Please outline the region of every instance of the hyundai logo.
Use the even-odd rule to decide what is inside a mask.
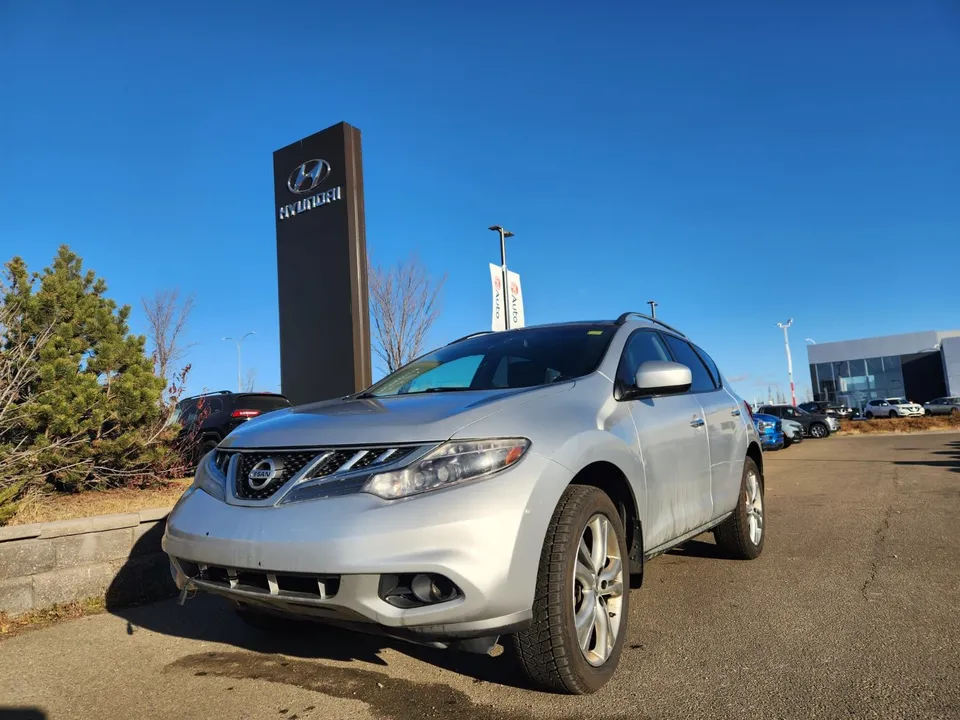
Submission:
[[[282,474],[283,465],[272,458],[268,457],[256,463],[250,471],[247,478],[247,483],[250,488],[255,491],[261,490]]]
[[[293,170],[288,179],[287,187],[293,194],[305,194],[310,192],[325,180],[331,172],[331,167],[327,161],[320,159],[313,159],[305,162]]]

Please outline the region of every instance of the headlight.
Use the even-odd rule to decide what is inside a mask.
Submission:
[[[205,456],[201,460],[196,471],[193,485],[201,489],[217,499],[225,500],[225,491],[226,477],[216,465],[218,450],[212,450]]]
[[[775,427],[774,423],[763,421],[758,421],[758,429],[761,431],[772,429]]]
[[[517,463],[529,448],[531,442],[524,438],[508,438],[476,441],[453,441],[443,444],[408,467],[371,476],[363,486],[362,491],[387,499],[397,499],[480,479],[507,468]]]

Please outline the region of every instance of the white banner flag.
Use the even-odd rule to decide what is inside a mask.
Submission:
[[[519,274],[508,270],[507,274],[508,278],[509,315],[511,328],[523,328],[525,324],[523,300],[520,278]]]
[[[492,293],[492,331],[502,331],[506,329],[504,302],[504,293],[502,285],[502,268],[491,263],[489,266],[490,270]]]

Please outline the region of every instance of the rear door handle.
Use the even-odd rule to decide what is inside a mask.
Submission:
[[[700,427],[704,425],[704,420],[701,418],[696,418],[690,423],[692,427]]]
[[[739,416],[741,415],[741,411],[739,409],[735,409],[731,411],[731,415],[734,416]]]

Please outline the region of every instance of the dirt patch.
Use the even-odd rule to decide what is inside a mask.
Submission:
[[[884,433],[919,433],[933,431],[960,431],[960,414],[929,416],[903,418],[876,418],[872,420],[841,421],[841,431],[846,434],[853,435]]]
[[[97,614],[105,610],[104,598],[94,598],[58,605],[48,609],[33,611],[11,618],[4,613],[0,613],[0,637],[14,636],[25,631],[45,627],[63,620],[73,619],[93,614]]]
[[[92,516],[133,512],[148,509],[172,506],[192,482],[192,478],[168,482],[158,487],[139,489],[129,488],[86,492],[63,495],[36,495],[28,497],[18,503],[17,513],[5,524],[14,525],[73,519]]]
[[[198,676],[217,676],[240,680],[260,680],[291,685],[333,697],[364,701],[375,717],[384,720],[407,720],[411,718],[449,718],[477,720],[529,720],[532,714],[477,704],[462,691],[442,683],[419,683],[368,670],[335,666],[313,661],[299,660],[278,655],[267,655],[245,652],[211,652],[185,656],[168,665],[164,671],[185,672]],[[599,720],[642,717],[635,714],[610,714],[591,712],[590,717]],[[292,706],[280,711],[286,720],[292,720],[309,709]],[[581,713],[565,716],[571,720],[583,717]],[[553,716],[558,720],[564,720],[564,716]]]

